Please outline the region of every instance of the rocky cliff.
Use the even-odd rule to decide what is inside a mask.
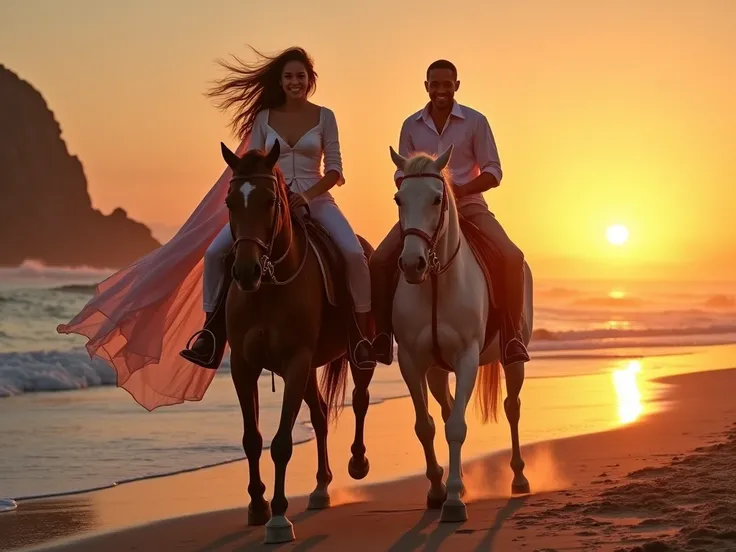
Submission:
[[[107,216],[92,207],[82,164],[76,156],[70,155],[61,134],[60,126],[41,94],[11,71],[0,65],[0,266],[15,266],[27,259],[40,260],[48,265],[117,268],[125,266],[160,245],[147,226],[128,218],[126,212],[119,208]]]

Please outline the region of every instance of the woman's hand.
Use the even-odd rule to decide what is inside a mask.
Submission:
[[[298,192],[293,192],[289,198],[289,207],[292,212],[296,212],[300,209],[304,209],[308,215],[309,211],[309,200],[306,195]]]

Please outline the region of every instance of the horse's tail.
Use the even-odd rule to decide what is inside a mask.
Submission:
[[[324,369],[320,383],[321,391],[327,406],[327,415],[328,423],[333,420],[337,419],[344,405],[348,367],[348,355],[346,354],[329,363]]]
[[[475,389],[475,404],[480,410],[483,423],[487,423],[492,419],[495,423],[498,419],[498,407],[501,397],[501,362],[497,360],[489,364],[481,365],[478,370]]]

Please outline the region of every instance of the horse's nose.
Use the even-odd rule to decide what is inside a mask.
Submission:
[[[404,266],[402,257],[399,257],[398,262],[398,266],[401,272],[404,272],[405,267]]]
[[[422,272],[426,269],[427,265],[427,261],[426,260],[423,256],[419,256],[418,261],[417,259],[416,269],[418,272]]]
[[[246,268],[245,272],[246,274],[249,272],[249,279],[251,282],[255,282],[261,277],[262,271],[260,264],[256,262],[251,265],[250,272]],[[232,277],[234,281],[238,282],[242,281],[241,279],[241,275],[234,263],[231,270]]]

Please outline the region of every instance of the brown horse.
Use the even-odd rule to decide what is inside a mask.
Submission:
[[[308,405],[316,437],[318,457],[317,486],[309,498],[309,509],[327,508],[330,503],[328,487],[332,479],[327,452],[328,421],[337,414],[343,403],[349,358],[349,336],[353,309],[347,285],[333,250],[330,264],[323,246],[319,259],[317,255],[320,229],[306,217],[293,215],[290,209],[288,190],[281,172],[276,165],[281,151],[278,140],[268,154],[252,149],[239,158],[222,143],[222,155],[233,173],[226,202],[234,238],[232,280],[226,304],[227,337],[231,350],[231,372],[241,407],[244,425],[243,446],[249,465],[250,480],[248,489],[251,499],[248,511],[248,525],[266,525],[265,543],[294,541],[293,525],[285,516],[288,504],[285,494],[286,467],[292,454],[292,431],[303,399]],[[271,445],[271,455],[275,465],[274,495],[270,505],[264,498],[265,486],[261,480],[259,465],[263,442],[258,426],[259,406],[257,381],[264,367],[284,379],[284,391],[280,424]],[[364,421],[369,402],[368,388],[374,370],[360,370],[350,363],[354,383],[353,408],[356,418],[356,430],[348,472],[354,479],[362,479],[370,471],[363,440]],[[341,276],[336,286],[339,299],[334,306],[329,300],[321,266],[328,262]],[[374,252],[368,243],[361,239],[367,257]],[[316,368],[326,365],[319,383]]]

